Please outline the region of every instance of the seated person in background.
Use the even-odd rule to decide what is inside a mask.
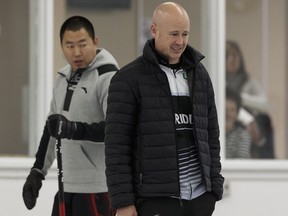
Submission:
[[[274,153],[274,143],[273,128],[272,123],[270,118],[267,114],[263,113],[259,113],[255,118],[255,121],[252,122],[249,128],[249,131],[251,135],[252,141],[251,153],[251,157],[257,159],[273,159],[275,158]]]
[[[239,111],[241,106],[241,98],[239,94],[235,91],[226,87],[226,128],[225,126],[226,132],[226,143],[225,147],[226,151],[226,158],[230,159],[245,158],[250,158],[251,146],[251,137],[249,133],[241,122],[237,120]]]

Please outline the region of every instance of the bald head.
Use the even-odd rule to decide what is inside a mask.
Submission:
[[[167,19],[172,19],[176,20],[183,19],[188,20],[190,25],[190,23],[189,16],[188,15],[184,8],[180,5],[176,3],[172,2],[167,2],[160,4],[155,10],[153,14],[153,20],[152,18],[153,23],[157,24],[161,24],[163,22],[168,22]]]
[[[153,16],[151,28],[151,33],[155,41],[155,49],[163,56],[168,60],[170,64],[174,64],[179,62],[181,56],[187,46],[190,27],[190,22],[189,17],[187,13],[183,7],[173,2],[166,2],[159,5],[155,10]]]

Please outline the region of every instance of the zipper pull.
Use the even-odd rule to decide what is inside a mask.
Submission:
[[[142,178],[142,173],[140,173],[140,186],[142,186],[142,180],[143,176]]]
[[[180,206],[183,207],[182,199],[181,198],[181,193],[179,197]]]

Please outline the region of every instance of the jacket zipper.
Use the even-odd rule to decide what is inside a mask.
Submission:
[[[194,105],[193,107],[194,101],[194,92],[195,84],[196,76],[195,78],[196,65],[197,65],[196,63],[194,67],[193,67],[191,76],[192,86],[189,87],[190,90],[191,88],[191,103],[192,111],[193,129],[193,133],[195,140],[195,142],[199,159],[200,165],[199,163],[200,167],[202,180],[205,185],[205,189],[206,187],[206,182],[204,178],[204,175],[202,165],[202,159],[200,155],[199,146],[198,138],[197,136],[195,123],[194,110]]]
[[[174,122],[173,126],[174,124],[175,137],[175,141],[176,147],[175,145],[176,150],[177,164],[177,177],[178,181],[177,181],[179,193],[179,197],[178,197],[180,204],[180,206],[183,206],[182,200],[181,196],[182,197],[180,184],[179,167],[179,161],[178,150],[180,149],[178,149],[176,133],[176,127]],[[174,108],[172,102],[172,96],[171,89],[169,88],[171,103],[173,119],[175,123],[175,116],[173,114],[175,113]],[[177,72],[176,70],[174,74],[174,70],[172,68],[172,72],[173,74],[175,79],[177,79],[176,72]],[[170,82],[167,79],[168,83]],[[175,82],[177,81],[175,80],[174,80]],[[178,85],[177,88],[178,90]]]
[[[141,188],[143,184],[143,173],[142,175],[143,171],[143,157],[142,153],[143,151],[140,139],[141,139],[140,136],[141,136],[140,129],[138,129],[138,139],[139,151],[139,155],[140,159],[139,157],[140,162],[139,160],[140,165],[139,180],[139,184]]]

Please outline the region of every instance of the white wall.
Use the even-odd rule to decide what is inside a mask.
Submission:
[[[0,215],[5,216],[51,216],[52,207],[54,196],[58,189],[57,176],[57,171],[55,165],[53,167],[50,171],[43,183],[37,203],[35,208],[31,210],[27,210],[22,199],[22,189],[25,182],[27,176],[34,162],[34,159],[20,158],[6,158],[0,157],[0,199],[1,206],[0,211]]]
[[[283,216],[287,215],[288,209],[287,201],[288,199],[288,161],[231,161],[223,161],[223,174],[225,177],[225,191],[223,199],[216,204],[216,209],[213,216]],[[58,187],[56,169],[54,165],[43,184],[35,209],[28,211],[25,206],[22,199],[22,188],[30,168],[34,162],[30,159],[0,158],[0,200],[1,206],[0,211],[0,215],[7,216],[50,216],[51,214],[53,199]]]
[[[288,199],[288,163],[283,161],[243,161],[239,160],[239,161],[224,162],[223,167],[223,174],[225,177],[225,189],[223,199],[217,203],[215,212],[213,216],[272,216],[270,215],[279,216],[287,215],[288,209],[287,201]]]

